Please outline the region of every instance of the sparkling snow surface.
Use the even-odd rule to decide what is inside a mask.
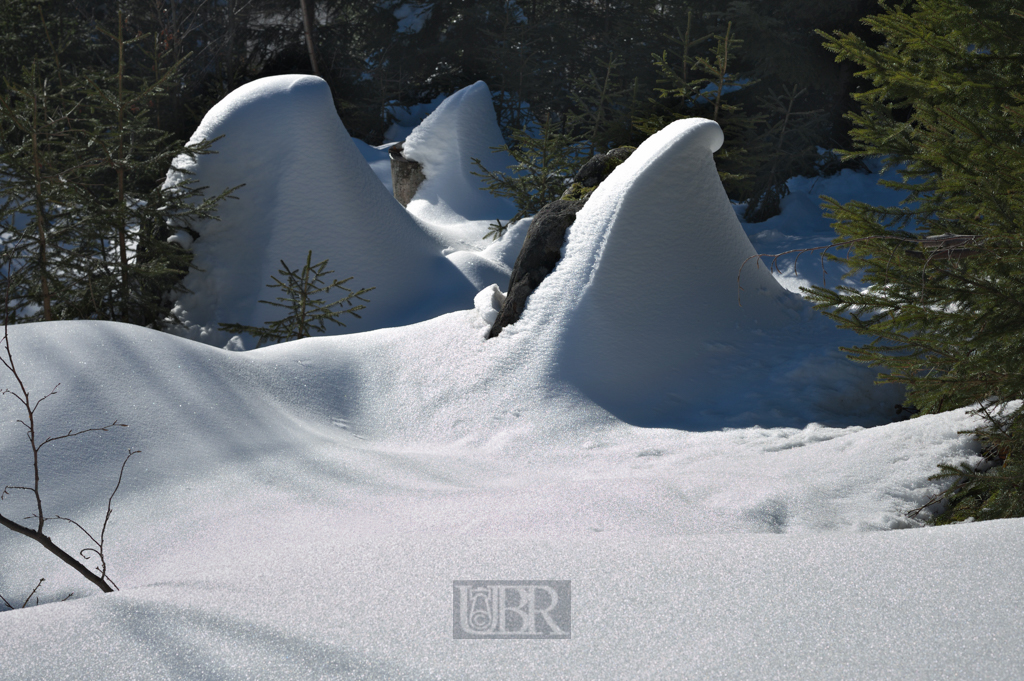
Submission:
[[[711,154],[722,142],[717,124],[680,121],[650,139],[598,189],[569,232],[563,260],[532,297],[521,322],[484,341],[529,221],[520,221],[496,244],[480,239],[486,226],[450,211],[418,219],[393,202],[324,102],[324,87],[313,78],[281,77],[244,86],[212,110],[197,135],[226,132],[219,154],[196,164],[203,184],[250,186],[193,245],[201,268],[179,304],[206,343],[132,326],[97,322],[57,322],[11,327],[11,350],[34,396],[62,384],[37,412],[41,435],[120,420],[131,426],[54,443],[41,461],[45,511],[98,528],[125,452],[135,447],[108,531],[110,573],[122,591],[105,596],[22,537],[0,531],[0,595],[22,600],[42,576],[41,606],[0,614],[1,679],[854,679],[1017,678],[1024,667],[1021,580],[1024,523],[1016,520],[922,529],[905,515],[940,489],[928,479],[938,462],[970,460],[973,418],[963,410],[884,425],[899,397],[833,349],[849,341],[760,268],[748,266],[737,289],[738,266],[754,251],[717,180]],[[234,353],[207,328],[219,321],[259,321],[254,303],[277,258],[296,258],[310,248],[356,284],[388,286],[342,334]],[[453,579],[561,579],[573,582],[571,640],[453,640]],[[0,400],[0,485],[26,485],[32,476],[16,401]],[[494,116],[445,131],[442,108],[420,138],[427,156],[445,139],[480,146]],[[439,161],[449,209],[476,189],[460,164]],[[20,520],[33,511],[24,492],[12,491],[0,503],[0,512]],[[68,548],[85,546],[69,527],[53,522],[55,540]],[[473,101],[476,85],[444,101]],[[782,214],[772,229],[795,235]]]

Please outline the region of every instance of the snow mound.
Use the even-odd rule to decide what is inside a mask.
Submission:
[[[454,93],[409,134],[404,143],[404,156],[422,164],[425,180],[407,208],[410,212],[429,222],[447,223],[480,220],[509,219],[517,210],[509,200],[495,197],[488,192],[482,179],[472,174],[480,170],[473,165],[472,158],[479,159],[488,169],[503,171],[515,162],[506,152],[494,153],[492,149],[504,145],[493,107],[490,91],[486,83],[480,81]]]
[[[481,290],[474,299],[474,305],[476,310],[480,316],[487,325],[493,325],[498,316],[506,297],[497,285],[492,285]]]
[[[830,323],[823,323],[802,299],[786,291],[758,261],[719,180],[712,154],[724,142],[720,127],[710,120],[689,119],[676,122],[650,138],[599,186],[568,232],[564,258],[530,299],[521,321],[505,331],[528,336],[530,348],[544,348],[552,375],[576,387],[601,406],[631,423],[696,428],[706,425],[805,425],[808,413],[829,422],[889,417],[900,393],[873,386],[875,372],[853,364],[821,342],[822,334],[842,345]],[[759,392],[758,383],[773,383],[771,394]],[[788,399],[799,405],[798,414],[786,406]]]
[[[0,595],[20,604],[37,583],[40,606],[0,613],[1,679],[401,679],[836,678],[1018,678],[1024,663],[1023,592],[1024,518],[891,533],[920,523],[906,514],[939,493],[935,464],[977,463],[976,416],[964,409],[876,427],[828,428],[830,417],[867,413],[879,395],[867,371],[830,349],[852,342],[751,262],[737,286],[739,263],[753,251],[730,216],[710,158],[722,135],[710,121],[679,122],[651,139],[598,190],[569,232],[563,260],[532,296],[523,319],[492,340],[483,338],[505,296],[493,280],[476,295],[451,262],[481,282],[511,268],[531,219],[512,224],[502,240],[484,243],[485,221],[426,225],[396,206],[352,146],[319,79],[291,76],[247,85],[213,110],[197,136],[227,133],[218,155],[192,166],[210,187],[249,183],[194,245],[200,271],[186,283],[214,302],[183,296],[178,309],[190,319],[236,320],[283,256],[295,267],[310,247],[358,285],[378,285],[366,322],[424,318],[449,305],[460,310],[406,326],[290,342],[250,352],[230,352],[144,328],[111,322],[61,321],[11,326],[8,339],[25,387],[37,397],[60,385],[32,416],[39,437],[55,437],[36,461],[19,425],[25,408],[12,398],[0,402],[0,510],[16,520],[38,512],[26,485],[38,474],[48,517],[73,517],[94,531],[110,518],[105,554],[121,592],[101,596],[77,574],[19,534],[0,530]],[[453,579],[571,579],[573,638],[529,644],[452,639]],[[73,524],[48,523],[57,544],[76,551],[87,543]],[[67,432],[116,420],[132,425],[58,441]],[[125,469],[111,517],[106,504],[129,448],[140,450]],[[687,425],[705,432],[635,427],[634,423]],[[16,388],[10,374],[0,371],[0,390]],[[721,427],[796,423],[800,428]]]
[[[385,144],[377,146],[372,146],[360,140],[353,138],[353,142],[360,153],[378,179],[386,189],[389,194],[393,195],[390,155],[388,150],[393,144]]]
[[[330,328],[329,333],[361,331],[416,322],[470,305],[476,290],[440,252],[441,248],[383,187],[337,117],[329,88],[323,80],[310,76],[290,75],[261,79],[238,88],[210,110],[191,140],[223,138],[214,143],[215,154],[203,156],[186,165],[200,185],[215,191],[245,183],[220,209],[219,218],[196,225],[201,237],[191,245],[196,269],[183,281],[189,292],[179,296],[173,312],[187,323],[189,337],[222,346],[229,341],[228,334],[217,330],[217,324],[230,322],[258,326],[282,316],[280,310],[257,302],[275,297],[278,292],[265,287],[284,261],[292,268],[300,267],[311,249],[315,263],[328,258],[333,278],[353,277],[349,287],[374,287],[361,319],[346,320],[347,327]]]
[[[443,102],[447,95],[441,93],[429,102],[422,102],[406,107],[399,106],[394,104],[387,107],[395,122],[384,132],[384,143],[396,143],[405,140],[409,134],[413,130]]]
[[[904,513],[939,491],[928,478],[939,461],[965,461],[974,452],[965,431],[978,422],[961,410],[871,429],[732,429],[710,434],[631,427],[546,383],[525,391],[485,370],[501,343],[483,340],[480,313],[494,308],[501,293],[490,289],[472,309],[401,328],[292,342],[236,354],[135,326],[95,321],[49,322],[11,327],[11,346],[31,390],[61,388],[36,414],[40,434],[119,421],[132,425],[55,444],[42,459],[47,511],[99,526],[127,447],[142,450],[127,468],[107,537],[111,569],[122,591],[101,596],[73,572],[14,532],[0,532],[0,594],[23,596],[44,575],[43,606],[0,613],[1,679],[411,679],[634,678],[636,669],[665,669],[650,678],[706,678],[704,667],[718,669],[722,678],[828,678],[827,669],[850,663],[850,678],[905,678],[945,655],[980,678],[1011,678],[1020,664],[1021,561],[1024,521],[1014,520],[897,533],[873,531],[908,526]],[[573,639],[552,645],[502,646],[498,662],[451,638],[452,579],[573,579]],[[17,401],[1,400],[0,459],[6,484],[33,480]],[[2,508],[18,519],[32,514],[31,495],[8,495]],[[74,528],[54,523],[56,541],[65,547],[83,546]],[[956,608],[955,627],[943,621],[941,607]],[[666,592],[686,600],[665,608]],[[14,387],[10,376],[0,376],[0,388]],[[746,654],[756,644],[765,660]],[[914,647],[899,635],[914,631]]]

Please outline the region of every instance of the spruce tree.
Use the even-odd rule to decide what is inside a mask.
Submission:
[[[100,29],[116,52],[112,73],[92,72],[86,78],[86,146],[92,170],[83,183],[84,197],[79,224],[78,261],[86,266],[76,268],[78,298],[65,301],[73,317],[91,316],[143,325],[159,323],[168,309],[163,295],[175,289],[188,270],[191,254],[166,239],[212,205],[196,207],[182,199],[195,197],[196,191],[185,182],[173,187],[163,187],[165,175],[182,150],[172,142],[169,134],[154,127],[153,114],[177,68],[173,66],[152,80],[131,76],[128,71],[128,50],[144,50],[149,44],[146,34],[125,39],[123,14],[119,13],[115,30]],[[186,150],[193,154],[209,148],[207,144],[198,149]]]
[[[54,320],[58,303],[65,293],[64,248],[70,223],[67,207],[73,205],[79,195],[68,181],[76,163],[68,141],[73,132],[66,112],[73,104],[47,64],[36,62],[22,70],[21,87],[9,81],[5,83],[7,92],[0,96],[0,132],[4,141],[0,151],[0,224],[5,235],[5,266],[3,274],[5,289],[10,292],[8,304],[16,315],[27,308],[41,320]]]
[[[153,118],[168,83],[174,79],[178,65],[173,65],[151,80],[129,75],[130,58],[147,56],[142,48],[151,44],[144,33],[125,39],[123,14],[117,13],[117,28],[109,32],[98,26],[70,37],[68,44],[82,51],[81,43],[99,40],[93,51],[106,50],[110,70],[81,67],[63,56],[69,45],[53,40],[52,20],[41,17],[41,33],[48,38],[17,77],[7,79],[0,100],[0,161],[6,170],[0,177],[0,192],[4,197],[0,220],[10,235],[4,253],[11,265],[11,305],[16,320],[102,319],[154,326],[167,324],[168,294],[179,288],[192,256],[167,238],[177,231],[189,229],[195,219],[212,216],[216,206],[230,191],[208,198],[177,165],[176,160],[210,152],[211,141],[183,147],[154,126]],[[165,179],[170,168],[177,170],[171,182]]]
[[[719,122],[725,135],[725,143],[717,155],[719,174],[731,197],[741,199],[748,197],[754,192],[753,174],[750,169],[767,161],[757,130],[763,121],[760,115],[747,113],[742,103],[733,103],[734,95],[753,84],[752,80],[736,70],[737,54],[742,46],[743,40],[738,38],[731,22],[726,25],[723,33],[698,36],[692,11],[687,17],[686,29],[674,42],[678,49],[651,55],[661,75],[657,99],[652,98],[651,103],[656,105],[654,112],[636,120],[637,128],[649,136],[677,119],[701,117]]]
[[[272,276],[273,284],[268,284],[267,288],[279,288],[284,295],[276,297],[276,301],[262,300],[258,302],[288,310],[289,314],[282,319],[270,322],[261,327],[231,323],[218,325],[221,330],[237,334],[246,333],[258,339],[258,346],[267,341],[275,343],[311,337],[314,331],[326,333],[325,321],[341,326],[346,326],[339,318],[342,314],[349,314],[360,319],[358,311],[365,309],[365,305],[357,304],[353,300],[370,302],[361,297],[375,288],[364,288],[354,292],[344,286],[353,277],[327,282],[324,278],[334,272],[327,269],[328,260],[312,264],[312,251],[308,251],[306,264],[299,270],[292,270],[282,259],[279,273],[283,279]],[[346,291],[349,295],[329,303],[317,296],[329,293],[334,289]]]
[[[910,194],[902,206],[889,208],[828,200],[827,208],[839,236],[835,244],[849,249],[846,262],[862,275],[867,288],[812,289],[808,294],[837,324],[874,338],[870,343],[847,349],[853,359],[886,369],[880,380],[906,384],[909,401],[924,414],[976,404],[985,424],[977,432],[1002,464],[983,474],[968,469],[968,481],[956,488],[974,500],[973,516],[981,518],[1021,515],[1024,485],[1024,408],[1018,400],[1024,399],[1024,84],[1024,58],[1019,37],[1024,33],[1024,17],[1012,0],[920,0],[912,6],[883,6],[883,12],[864,21],[885,40],[877,49],[850,33],[825,36],[837,59],[855,61],[870,86],[854,95],[860,110],[851,114],[855,147],[845,158],[880,158],[900,171],[902,180],[884,183]]]
[[[633,126],[633,118],[638,115],[641,104],[639,100],[639,81],[635,76],[631,82],[624,82],[619,72],[625,63],[613,54],[609,54],[607,59],[598,61],[598,73],[592,70],[574,82],[570,96],[575,109],[567,117],[567,126],[589,142],[589,154],[604,152],[611,148],[621,146],[635,146],[641,133]]]
[[[759,134],[759,146],[764,149],[767,158],[755,172],[754,190],[747,202],[743,218],[749,222],[760,222],[780,213],[781,209],[780,202],[789,192],[787,181],[793,177],[807,172],[821,158],[817,148],[821,129],[825,121],[824,111],[818,110],[801,110],[800,104],[807,91],[806,87],[800,88],[783,85],[780,95],[770,88],[767,97],[760,98],[760,108],[763,122]]]

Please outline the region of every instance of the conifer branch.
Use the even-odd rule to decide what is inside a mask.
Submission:
[[[945,234],[922,238],[906,237],[893,234],[867,236],[849,239],[837,240],[827,245],[794,249],[772,254],[762,253],[749,256],[741,263],[737,277],[738,290],[742,292],[743,288],[740,284],[743,270],[750,260],[756,260],[758,268],[762,258],[770,258],[769,271],[783,274],[778,261],[784,256],[795,254],[794,268],[800,256],[807,253],[820,252],[822,275],[823,273],[822,288],[826,286],[825,276],[827,272],[825,261],[829,250],[847,248],[855,244],[870,241],[888,241],[912,244],[923,250],[906,250],[902,252],[911,257],[925,260],[927,263],[933,260],[949,260],[981,254],[978,248],[956,248],[970,244],[981,244],[986,240],[978,235],[967,235]]]
[[[344,286],[352,277],[341,280],[335,279],[329,282],[324,279],[334,271],[326,270],[328,259],[312,265],[312,251],[308,251],[306,263],[301,270],[293,270],[282,260],[280,274],[282,279],[271,276],[273,282],[266,287],[280,289],[284,295],[277,297],[275,301],[260,300],[261,303],[290,310],[291,314],[282,319],[268,323],[261,327],[232,323],[219,324],[220,330],[235,334],[246,333],[258,339],[257,348],[265,341],[276,343],[310,337],[314,331],[326,333],[326,321],[341,326],[346,326],[339,318],[344,313],[360,318],[358,312],[366,307],[353,301],[371,302],[361,296],[372,291],[375,287],[352,291]],[[329,303],[317,297],[336,289],[346,291],[349,295]]]

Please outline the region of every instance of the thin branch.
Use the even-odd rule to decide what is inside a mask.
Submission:
[[[47,536],[38,531],[27,528],[11,520],[0,514],[0,525],[34,540],[75,570],[105,593],[110,593],[115,590],[98,576],[92,572],[85,566],[58,546]]]
[[[5,486],[3,491],[0,495],[0,500],[2,500],[7,494],[9,490],[15,490],[34,491],[33,488],[26,487],[22,486],[9,485]]]
[[[28,596],[24,602],[21,607],[23,609],[27,606],[33,595],[34,595],[45,580],[45,578],[40,578],[39,582]],[[37,603],[38,605],[38,598]]]
[[[128,454],[122,464],[117,482],[108,499],[107,510],[103,524],[101,529],[99,546],[102,552],[105,540],[105,534],[110,516],[112,515],[112,502],[122,482],[124,470],[128,462],[133,455],[139,453],[141,450],[129,450]],[[106,571],[104,563],[104,577]]]
[[[110,426],[86,429],[76,432],[72,428],[67,434],[49,437],[37,445],[34,419],[35,411],[43,400],[57,392],[57,386],[32,405],[29,392],[17,371],[10,346],[9,331],[9,315],[5,313],[3,343],[7,361],[0,360],[17,381],[21,395],[6,389],[0,394],[13,394],[27,411],[27,423],[19,418],[18,422],[25,426],[32,451],[34,478],[33,487],[6,485],[0,496],[0,500],[11,490],[31,491],[35,498],[37,511],[33,517],[38,518],[37,529],[26,527],[0,514],[0,525],[34,540],[99,588],[102,592],[109,593],[117,588],[106,576],[106,566],[103,545],[107,523],[112,512],[112,500],[121,484],[126,463],[136,451],[130,450],[121,467],[117,484],[108,499],[107,511],[99,542],[77,522],[62,518],[76,525],[100,548],[97,552],[101,563],[101,573],[97,575],[81,562],[59,547],[43,532],[45,521],[40,490],[39,451],[46,444],[90,432],[105,431],[114,426],[126,426],[115,420]],[[10,296],[10,275],[8,269],[8,281],[5,310],[9,310]],[[45,580],[41,579],[25,601],[24,607]]]
[[[67,522],[75,526],[80,530],[94,543],[98,546],[101,544],[96,540],[90,532],[84,528],[81,524],[74,520],[60,516],[54,516],[46,519],[48,520],[59,520]],[[95,550],[88,548],[80,551],[80,555],[85,556],[85,552],[89,550]]]
[[[33,413],[43,401],[57,392],[57,388],[60,384],[58,383],[49,393],[38,399],[32,407]]]
[[[122,427],[128,427],[128,424],[119,423],[116,419],[113,423],[107,426],[90,428],[75,432],[70,431],[64,435],[47,437],[39,446],[39,448],[47,444],[63,439],[73,437],[87,433],[100,431],[107,432],[109,428],[117,426]]]
[[[105,534],[109,520],[113,511],[112,502],[122,482],[124,470],[128,462],[133,455],[138,453],[142,450],[130,450],[122,464],[117,482],[108,499],[107,508],[101,529],[99,541],[77,521],[57,515],[51,519],[61,520],[74,525],[79,529],[95,544],[97,548],[87,547],[79,552],[83,559],[88,559],[88,555],[93,554],[100,559],[100,578],[107,580],[115,589],[119,587],[106,575],[105,544]]]

